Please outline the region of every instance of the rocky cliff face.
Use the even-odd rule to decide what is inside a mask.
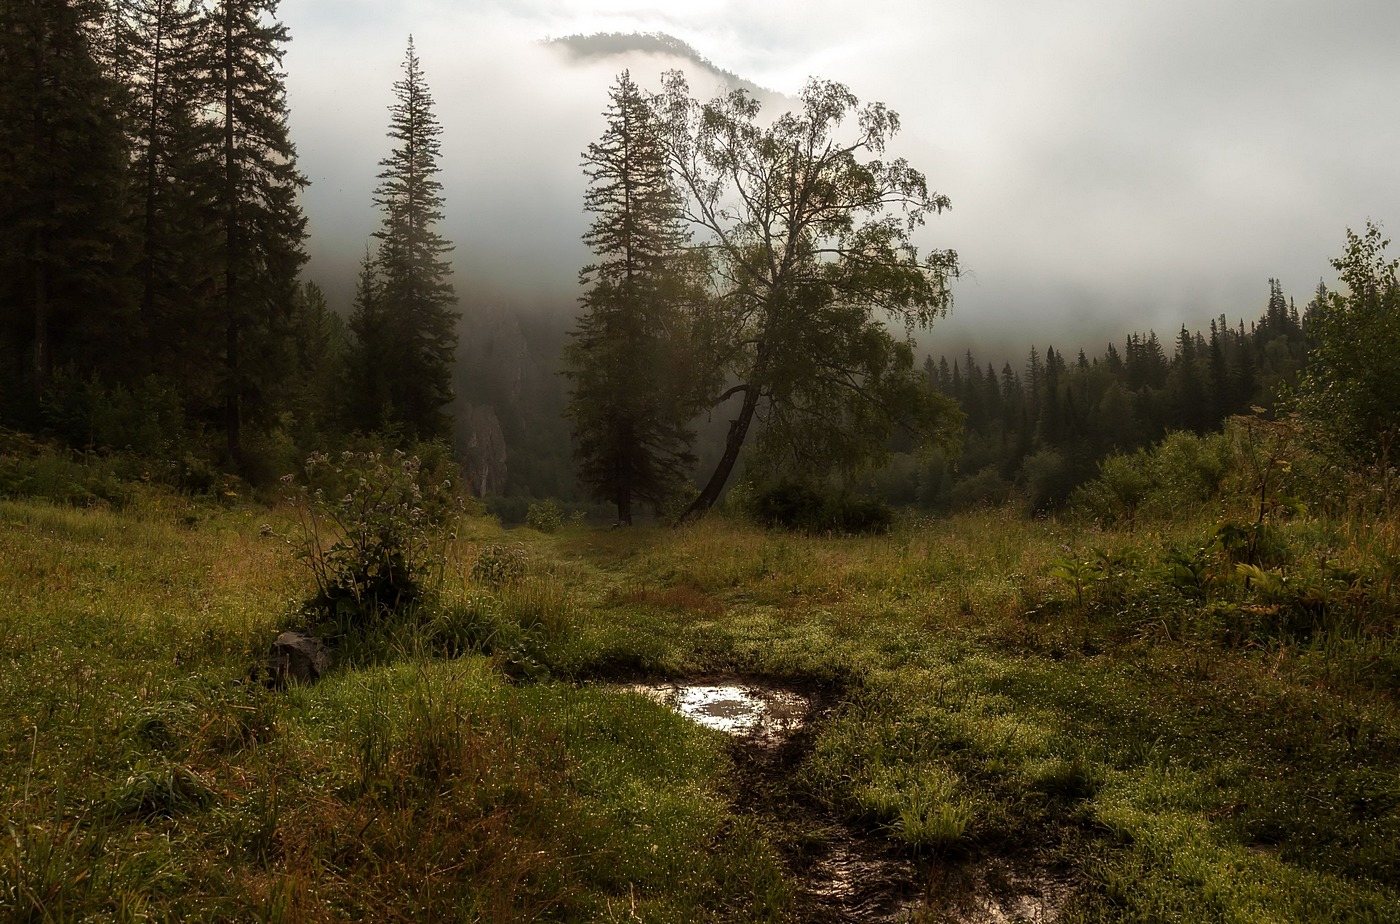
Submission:
[[[457,452],[462,459],[473,494],[478,497],[504,493],[507,487],[508,461],[507,444],[494,408],[489,405],[475,405],[460,403],[454,423],[454,433]]]
[[[569,498],[578,493],[571,462],[568,428],[561,415],[567,401],[567,383],[557,374],[567,321],[543,314],[533,315],[495,304],[469,311],[461,333],[457,370],[458,401],[454,411],[455,442],[478,496],[509,493],[543,497]]]

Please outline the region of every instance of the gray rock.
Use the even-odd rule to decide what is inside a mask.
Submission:
[[[333,653],[322,639],[297,631],[284,631],[272,644],[269,659],[269,674],[271,685],[278,687],[284,687],[291,683],[314,683],[328,672],[333,663]]]

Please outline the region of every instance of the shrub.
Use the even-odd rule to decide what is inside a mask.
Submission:
[[[372,452],[344,452],[337,462],[324,454],[311,454],[305,465],[307,483],[292,497],[302,527],[298,555],[312,573],[317,591],[307,605],[309,612],[336,621],[343,630],[373,623],[385,615],[420,603],[426,594],[431,566],[441,558],[432,554],[435,541],[441,537],[451,486],[448,482],[423,484],[419,460],[397,451],[389,455]]]
[[[1030,514],[1041,513],[1060,507],[1073,489],[1078,479],[1074,464],[1059,449],[1045,448],[1027,457],[1023,463],[1024,490]]]
[[[55,373],[51,388],[44,395],[41,412],[48,428],[75,447],[112,450],[129,449],[144,457],[168,457],[182,451],[185,443],[185,409],[177,387],[152,375],[128,387],[120,384],[109,387],[94,375],[84,376],[70,369],[58,369]]]
[[[754,490],[745,502],[746,513],[762,525],[817,533],[830,532],[853,534],[881,533],[889,531],[894,517],[892,509],[880,500],[851,494],[822,493],[806,485],[788,482]]]
[[[994,467],[988,466],[974,475],[959,481],[952,486],[950,497],[953,508],[960,511],[1001,505],[1008,499],[1011,487]]]
[[[529,504],[525,519],[526,525],[531,528],[543,533],[553,533],[558,531],[563,523],[563,515],[558,505],[553,500],[547,500],[536,503]]]
[[[1387,257],[1388,244],[1379,227],[1369,222],[1362,235],[1348,230],[1346,253],[1332,262],[1346,291],[1320,293],[1309,314],[1310,351],[1299,393],[1299,410],[1315,430],[1320,448],[1349,462],[1377,465],[1382,473],[1391,467],[1400,444],[1400,379],[1394,358],[1400,351],[1400,260]]]
[[[1232,467],[1232,437],[1226,434],[1218,433],[1202,436],[1179,431],[1168,434],[1152,451],[1149,457],[1149,474],[1155,487],[1148,499],[1153,513],[1163,516],[1177,515],[1220,496]]]
[[[822,496],[810,487],[793,483],[782,483],[768,488],[755,490],[749,502],[751,516],[763,525],[795,529],[807,529],[812,527],[820,520],[823,502]]]
[[[132,487],[123,477],[118,460],[94,455],[80,455],[0,429],[0,497],[37,498],[57,504],[76,506],[105,506],[121,509],[132,500]]]
[[[887,533],[893,524],[894,512],[892,508],[879,499],[853,495],[845,495],[832,499],[826,506],[826,529],[836,532],[852,534],[874,534]]]
[[[1232,470],[1236,465],[1232,434],[1199,435],[1174,431],[1149,450],[1108,457],[1100,463],[1098,477],[1074,490],[1069,505],[1079,513],[1109,523],[1135,520],[1140,514],[1171,519],[1197,510],[1202,504],[1217,499],[1226,491]]]
[[[507,526],[513,526],[524,523],[528,514],[529,502],[526,498],[518,496],[490,495],[484,499],[485,510],[490,515],[496,517],[499,522]]]
[[[1132,522],[1153,488],[1151,476],[1141,461],[1143,454],[1110,456],[1101,463],[1098,478],[1078,487],[1069,499],[1071,507],[1092,518],[1105,523]]]

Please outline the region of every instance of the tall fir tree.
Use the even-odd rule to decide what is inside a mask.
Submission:
[[[99,59],[97,42],[105,28],[105,7],[91,0],[44,0],[0,4],[0,196],[5,218],[0,223],[0,350],[4,355],[6,414],[31,417],[58,367],[71,366],[87,374],[107,371],[124,356],[133,300],[129,286],[130,238],[121,217],[128,156],[117,113],[121,91]]]
[[[383,224],[374,236],[380,242],[372,262],[367,258],[351,326],[357,340],[351,377],[360,383],[353,415],[360,424],[380,430],[396,430],[409,439],[449,438],[452,424],[446,408],[453,398],[452,371],[457,343],[458,313],[447,255],[453,248],[435,228],[443,216],[442,186],[438,179],[442,129],[433,113],[433,102],[410,36],[402,76],[394,85],[395,102],[390,108],[389,136],[396,145],[384,161],[373,200],[383,213]]]
[[[307,181],[297,168],[295,147],[290,140],[281,61],[289,30],[275,19],[277,0],[217,0],[207,12],[208,33],[201,58],[206,103],[218,114],[217,266],[220,272],[223,344],[219,354],[224,375],[223,416],[229,461],[242,465],[244,415],[257,415],[268,407],[264,399],[270,385],[285,372],[291,357],[290,334],[298,273],[304,262],[305,221],[297,197]]]
[[[136,240],[142,348],[132,360],[146,372],[176,383],[191,405],[214,406],[221,396],[215,363],[195,345],[218,343],[218,305],[213,301],[218,282],[211,257],[218,249],[216,218],[219,187],[219,126],[202,115],[207,83],[198,59],[209,39],[208,23],[192,0],[120,0],[115,7],[115,62],[128,88],[125,122],[132,153],[131,224]]]
[[[695,461],[690,449],[694,435],[687,425],[697,408],[691,349],[686,348],[691,330],[684,305],[694,290],[686,270],[685,235],[679,219],[680,200],[670,175],[659,119],[625,70],[610,91],[606,131],[583,155],[589,184],[584,208],[596,217],[583,239],[600,259],[582,271],[579,280],[589,287],[582,299],[584,313],[565,352],[566,372],[574,387],[567,413],[573,425],[574,449],[581,480],[600,498],[616,505],[619,522],[631,524],[634,500],[646,501],[659,510],[684,482]]]

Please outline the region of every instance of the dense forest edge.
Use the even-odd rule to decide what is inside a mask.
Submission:
[[[1293,410],[1324,311],[1336,295],[1321,282],[1302,310],[1274,279],[1260,308],[1233,307],[1198,330],[1132,332],[1101,351],[1029,346],[1025,357],[922,356],[926,327],[949,307],[958,264],[951,250],[919,255],[881,223],[897,214],[915,225],[949,207],[916,170],[869,161],[898,130],[897,115],[857,102],[841,84],[813,82],[791,119],[827,144],[804,153],[806,172],[825,172],[848,199],[834,217],[815,209],[790,229],[792,254],[818,242],[841,257],[764,279],[741,246],[715,244],[782,224],[777,205],[728,228],[687,189],[720,189],[716,164],[788,142],[754,121],[758,107],[745,92],[697,102],[678,73],[658,96],[643,93],[624,72],[609,96],[609,130],[584,152],[596,264],[583,268],[584,298],[572,330],[545,314],[474,304],[468,314],[451,280],[451,244],[435,230],[445,207],[437,177],[440,133],[426,76],[409,39],[374,199],[383,219],[365,249],[352,307],[337,313],[314,281],[301,278],[307,232],[279,62],[288,36],[270,4],[79,3],[6,11],[3,164],[0,180],[8,215],[0,239],[0,424],[84,451],[158,460],[159,478],[205,492],[231,476],[267,495],[312,452],[444,444],[459,459],[468,488],[508,522],[521,523],[531,502],[550,500],[602,520],[617,491],[605,471],[626,455],[606,450],[596,421],[625,407],[636,468],[639,513],[677,514],[700,492],[710,506],[728,488],[807,490],[941,513],[1008,501],[1035,513],[1059,509],[1106,457],[1145,449],[1173,432],[1215,433],[1232,414]],[[856,248],[888,254],[880,274],[845,269]],[[797,303],[791,318],[779,299],[746,305],[741,293],[766,286]],[[847,144],[833,126],[858,114],[874,128]],[[879,194],[873,222],[860,223],[861,197]],[[615,266],[642,267],[619,283]],[[796,168],[753,161],[757,172]],[[619,187],[651,191],[623,201]],[[727,424],[745,418],[737,443]],[[828,300],[813,314],[808,293]],[[728,292],[715,279],[741,280]]]
[[[742,89],[699,101],[678,71],[648,95],[624,71],[607,94],[605,132],[583,150],[590,249],[572,330],[505,309],[468,314],[440,232],[439,135],[425,69],[408,39],[373,202],[380,214],[344,317],[303,274],[306,225],[279,66],[287,36],[271,0],[72,0],[0,7],[0,561],[0,713],[0,920],[951,921],[1395,921],[1400,903],[1399,522],[1393,453],[1400,430],[1400,266],[1377,224],[1344,233],[1335,272],[1300,309],[1272,279],[1260,313],[1221,315],[1202,331],[1132,333],[1098,351],[1030,347],[1024,359],[924,356],[918,341],[952,307],[958,254],[915,249],[912,230],[951,206],[912,165],[882,156],[899,116],[832,81],[811,80],[790,113],[769,123]],[[800,692],[813,705],[808,724],[768,752],[682,718],[635,685],[695,678],[766,684]],[[268,647],[286,632],[317,651],[314,670],[293,677]],[[882,869],[877,895],[829,868]]]

